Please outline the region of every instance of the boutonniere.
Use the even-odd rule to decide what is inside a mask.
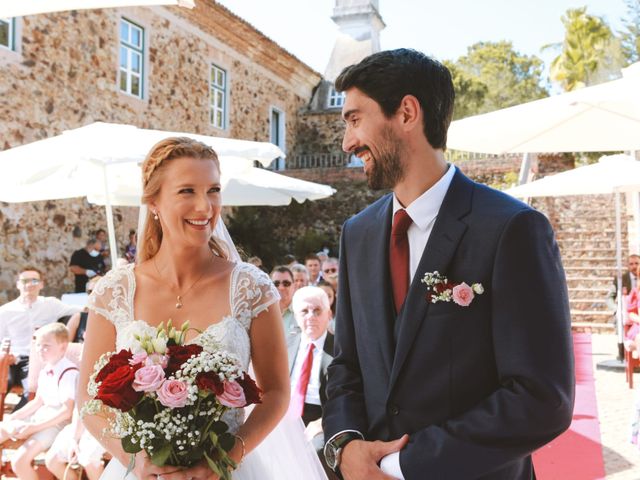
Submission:
[[[449,282],[448,278],[436,271],[432,272],[426,272],[421,282],[427,285],[427,293],[426,298],[429,303],[436,303],[441,301],[448,302],[452,301],[461,306],[466,307],[470,305],[476,295],[480,295],[484,293],[484,288],[481,283],[473,283],[470,287],[466,282],[459,283]]]

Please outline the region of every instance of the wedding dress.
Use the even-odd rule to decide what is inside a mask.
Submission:
[[[256,316],[279,300],[279,295],[268,276],[251,264],[239,262],[232,269],[229,296],[232,314],[214,322],[190,342],[204,345],[210,342],[239,357],[243,370],[249,371],[251,348],[249,330],[251,323]],[[280,423],[256,449],[246,455],[240,466],[233,473],[233,480],[304,480],[327,479],[313,447],[305,439],[302,421],[298,418],[291,418],[287,416]],[[116,351],[130,347],[134,332],[147,325],[143,320],[134,320],[133,303],[136,285],[133,264],[111,270],[96,286],[89,301],[89,308],[112,322],[116,329]],[[125,478],[126,468],[114,458],[108,464],[100,480],[121,480]],[[245,420],[245,409],[231,409],[222,417],[232,431],[236,431]],[[130,473],[125,480],[137,480]]]

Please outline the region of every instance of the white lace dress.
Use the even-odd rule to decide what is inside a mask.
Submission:
[[[251,264],[237,263],[231,273],[229,299],[231,314],[218,321],[212,320],[212,324],[191,342],[202,344],[211,342],[238,356],[244,370],[249,370],[251,347],[249,333],[251,323],[260,313],[279,300],[279,295],[268,276]],[[304,437],[303,426],[301,420],[286,417],[257,448],[247,455],[238,469],[233,472],[234,480],[273,480],[327,479],[313,449]],[[89,300],[89,308],[112,322],[116,329],[115,351],[131,346],[133,332],[138,330],[145,321],[134,319],[133,302],[136,286],[133,264],[111,271],[97,284]],[[101,478],[103,480],[123,480],[127,469],[114,459],[110,462]],[[231,409],[223,418],[234,432],[244,423],[245,414],[244,409]],[[136,480],[130,474],[125,480]]]

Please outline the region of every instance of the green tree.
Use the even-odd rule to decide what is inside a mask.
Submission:
[[[626,61],[628,64],[640,61],[640,0],[626,0],[627,12],[627,16],[623,20],[624,29],[620,32],[622,52]]]
[[[543,61],[535,56],[524,55],[515,51],[511,42],[507,41],[498,42],[479,42],[469,47],[466,55],[459,58],[454,65],[459,72],[458,77],[459,88],[463,91],[469,91],[468,95],[462,95],[461,101],[468,101],[467,105],[461,106],[459,118],[464,113],[483,113],[523,103],[548,96],[548,92],[543,85]],[[482,95],[484,99],[475,112],[474,104]],[[466,85],[466,81],[473,82]],[[454,84],[456,79],[454,74]]]
[[[586,7],[568,10],[561,20],[565,27],[565,34],[564,41],[560,44],[551,45],[542,48],[560,47],[561,52],[552,62],[550,68],[551,79],[559,83],[565,91],[571,91],[585,86],[592,85],[619,75],[619,64],[621,60],[621,47],[607,23],[600,17],[587,14]]]
[[[454,63],[450,61],[444,61],[445,66],[450,70],[456,96],[453,117],[454,120],[473,115],[479,112],[484,104],[488,89],[485,84],[473,77],[467,74]]]

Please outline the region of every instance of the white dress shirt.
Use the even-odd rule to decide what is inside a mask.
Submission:
[[[407,232],[409,244],[410,272],[410,281],[413,281],[416,272],[442,204],[456,170],[455,166],[451,165],[441,179],[404,209],[413,221]],[[381,458],[380,468],[383,472],[401,480],[405,480],[400,467],[399,451]],[[393,198],[393,214],[403,208],[394,193]],[[421,276],[426,272],[418,272]]]
[[[310,342],[314,344],[312,368],[310,377],[306,392],[305,403],[321,406],[320,393],[320,372],[324,345],[327,335],[327,331],[317,340]],[[296,387],[307,352],[309,343],[305,337],[301,335],[301,340],[292,371],[291,378],[291,393],[295,392]]]
[[[11,353],[16,356],[28,356],[30,352],[31,339],[35,330],[49,323],[55,322],[61,317],[81,311],[81,307],[68,305],[63,303],[55,297],[45,297],[39,296],[35,302],[29,306],[18,298],[0,307],[0,339],[7,337],[11,339]]]

